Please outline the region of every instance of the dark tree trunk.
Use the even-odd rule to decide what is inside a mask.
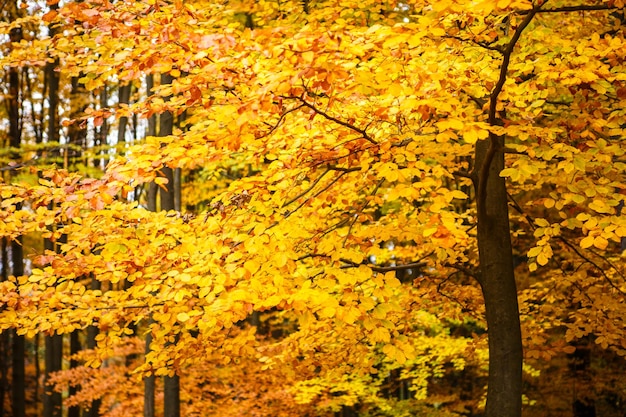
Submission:
[[[180,417],[180,382],[178,374],[171,377],[167,376],[164,379],[164,417]]]
[[[74,330],[70,335],[70,355],[73,355],[77,353],[81,350],[81,346],[79,338],[80,332],[79,330]],[[80,417],[80,407],[76,406],[68,407],[67,417]],[[69,391],[69,396],[75,395],[78,391],[78,386],[70,386]],[[80,364],[75,359],[71,359],[69,364],[70,368],[75,368]]]
[[[35,378],[34,401],[34,408],[39,411],[39,402],[41,401],[40,388],[41,374],[40,353],[39,355],[40,349],[41,334],[37,333],[34,338],[34,343],[33,352],[35,372]]]
[[[477,192],[478,217],[479,279],[483,292],[488,330],[489,348],[489,369],[486,417],[517,417],[521,416],[522,363],[523,357],[519,313],[511,243],[506,186],[505,181],[499,174],[504,166],[504,155],[502,151],[505,138],[493,136],[490,140],[478,142],[476,148],[476,169],[484,174],[488,174],[482,188],[483,192]],[[484,176],[476,176],[477,189],[481,190],[480,182],[485,180]],[[494,150],[492,157],[488,154]],[[490,164],[484,169],[485,164]]]
[[[63,339],[61,335],[45,336],[45,370],[44,387],[43,410],[43,417],[62,417],[62,396],[60,392],[55,392],[48,383],[49,375],[62,369],[62,355]]]
[[[63,336],[55,334],[53,335],[46,335],[44,338],[44,367],[43,394],[43,417],[62,417],[62,396],[60,392],[55,392],[49,384],[49,375],[62,369]],[[44,246],[46,250],[55,250],[55,244],[48,239],[44,239]]]
[[[65,165],[70,166],[79,162],[83,152],[87,145],[87,130],[83,124],[78,122],[70,124],[67,129],[68,135],[68,148],[65,153]],[[79,77],[73,77],[71,81],[71,86],[70,99],[71,103],[70,119],[74,120],[84,116],[84,112],[88,105],[87,96],[87,91],[84,86],[79,81]]]
[[[523,352],[516,284],[515,280],[506,184],[505,179],[499,175],[504,167],[504,152],[505,138],[490,132],[488,140],[478,141],[475,148],[475,163],[472,177],[476,191],[477,211],[477,233],[479,256],[479,271],[478,278],[483,293],[488,331],[489,361],[488,387],[486,405],[486,417],[521,417],[522,405],[522,372]],[[518,25],[502,53],[499,77],[489,96],[488,121],[491,126],[499,126],[503,124],[504,113],[498,110],[499,98],[507,79],[511,57],[517,43],[526,27],[528,26],[543,3],[533,7]]]
[[[575,352],[568,356],[570,362],[568,366],[572,376],[574,391],[572,409],[574,417],[596,417],[596,409],[593,389],[589,388],[593,386],[590,379],[591,355],[590,345],[593,343],[588,336],[580,340]]]
[[[144,417],[155,417],[155,395],[156,379],[154,375],[144,377]],[[157,186],[154,182],[150,182],[147,194],[147,208],[149,211],[156,212],[157,208]],[[156,116],[152,115],[148,120],[147,136],[156,136]],[[146,76],[146,87],[148,96],[151,94],[154,86],[154,79],[152,74]],[[152,336],[151,332],[148,332],[145,339],[145,350],[146,356],[151,350]],[[147,325],[150,327],[153,319],[149,318]]]
[[[143,413],[144,417],[155,417],[155,393],[156,379],[154,375],[149,375],[151,376],[144,377],[144,406]],[[152,340],[152,335],[149,331],[146,336],[145,344],[146,343],[145,352],[147,355],[150,351],[150,347]],[[149,327],[153,320],[149,320],[148,325]]]
[[[180,383],[178,375],[164,378],[164,417],[180,417]],[[174,170],[168,167],[162,167],[163,175],[168,179],[167,188],[160,188],[160,196],[161,210],[167,211],[176,209],[176,184],[174,181]],[[159,118],[159,136],[163,137],[171,135],[173,131],[173,115],[169,110],[161,114]],[[168,74],[161,74],[161,85],[171,84],[173,80],[172,76]],[[165,99],[169,100],[170,96]]]
[[[8,382],[9,360],[11,358],[10,351],[10,332],[6,331],[0,333],[0,416],[8,415],[5,409],[5,398],[7,397],[9,389]],[[2,262],[1,281],[6,281],[8,278],[8,274],[9,264],[7,250],[7,238],[0,238],[1,246],[1,258]]]
[[[25,417],[25,392],[26,388],[25,379],[25,337],[17,334],[17,330],[12,330],[12,372],[13,372],[11,384],[12,388],[12,408],[14,417]],[[12,254],[13,276],[20,276],[24,274],[22,241],[21,237],[16,241],[12,242],[11,249]]]
[[[166,188],[160,188],[160,194],[161,210],[167,211],[175,209],[175,196],[176,194],[173,169],[164,166],[162,169],[163,174],[168,181]],[[173,113],[166,111],[159,116],[159,136],[163,137],[171,135],[173,131]],[[171,84],[173,80],[172,76],[164,73],[161,77],[161,85]],[[166,97],[167,101],[170,97]]]
[[[48,87],[48,100],[49,104],[48,111],[48,116],[47,127],[48,125],[47,136],[48,142],[59,142],[60,135],[59,134],[58,108],[59,102],[59,88],[60,78],[58,73],[56,70],[59,64],[59,60],[55,60],[52,62],[47,63],[45,71]]]
[[[45,336],[45,367],[43,405],[43,417],[62,417],[62,393],[54,392],[48,382],[50,373],[62,370],[62,357],[63,339],[61,335]],[[59,89],[60,77],[58,72],[59,60],[55,59],[47,63],[45,69],[45,75],[48,91],[47,142],[59,142],[60,135],[59,128],[58,112],[59,100]],[[58,34],[58,27],[52,26],[49,29],[49,34],[52,38]],[[44,244],[47,249],[55,250],[52,242],[46,240]],[[49,7],[53,10],[58,9],[58,4],[53,4]]]
[[[120,85],[118,91],[119,98],[117,103],[128,105],[130,101],[131,90],[133,85],[127,82],[126,84]],[[128,117],[124,116],[119,119],[118,133],[117,142],[121,143],[125,142],[126,138],[126,134],[128,122]]]
[[[98,335],[99,331],[98,327],[92,325],[87,328],[86,347],[88,349],[95,349],[97,345],[96,340],[96,336]],[[100,411],[101,399],[94,399],[89,408],[85,411],[84,416],[87,417],[97,417],[100,415]],[[92,277],[91,282],[91,290],[101,290],[101,282],[94,277]]]
[[[25,379],[25,337],[17,334],[17,330],[11,330],[11,357],[12,377],[11,381],[12,405],[12,416],[17,417],[24,417],[26,400],[25,393],[26,388]],[[21,158],[20,148],[22,135],[21,122],[21,101],[19,68],[11,66],[8,70],[8,94],[5,99],[9,122],[9,144],[12,148],[11,158],[17,160]],[[10,242],[12,273],[16,277],[24,275],[22,238]],[[17,43],[22,40],[22,30],[19,26],[10,30],[10,41]],[[15,2],[9,6],[12,11],[12,19],[18,17],[18,7]],[[21,204],[17,204],[16,210],[21,210]]]
[[[18,149],[21,147],[21,114],[20,109],[21,105],[20,94],[20,90],[19,69],[16,67],[9,67],[8,72],[9,83],[8,90],[8,95],[5,100],[6,104],[9,121],[9,146],[15,148],[11,158],[16,159],[20,157]],[[10,38],[11,42],[20,42],[22,38],[22,31],[20,27],[10,30]]]

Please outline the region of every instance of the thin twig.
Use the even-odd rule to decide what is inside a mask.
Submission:
[[[302,104],[288,110],[281,114],[277,122],[271,127],[269,131],[262,135],[257,138],[257,139],[261,139],[266,137],[272,134],[280,125],[283,120],[288,114],[296,111],[306,106]]]
[[[284,208],[289,205],[298,200],[302,197],[309,193],[319,182],[325,175],[331,171],[330,168],[327,168],[308,188],[290,200],[284,203],[281,208]]]
[[[347,174],[346,172],[342,172],[324,187],[321,189],[316,193],[310,197],[305,200],[300,204],[293,210],[289,212],[287,212],[284,216],[284,218],[287,218],[304,206],[307,202],[319,196],[319,195],[327,190],[336,183],[340,179]]]

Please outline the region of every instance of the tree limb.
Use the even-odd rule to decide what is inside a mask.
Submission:
[[[503,52],[503,58],[500,70],[499,78],[494,88],[491,93],[489,103],[488,122],[490,126],[496,126],[498,123],[497,109],[498,99],[506,81],[508,69],[513,51],[522,33],[532,20],[541,6],[541,5],[532,9],[525,17],[516,30]],[[487,182],[492,161],[496,153],[499,149],[499,136],[490,131],[489,136],[490,143],[478,176],[477,203],[479,212],[485,210]]]

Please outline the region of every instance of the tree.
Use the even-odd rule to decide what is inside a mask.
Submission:
[[[395,378],[410,381],[417,403],[431,413],[464,412],[462,407],[479,408],[458,398],[441,411],[427,394],[438,390],[429,380],[481,368],[482,324],[469,326],[471,316],[487,316],[489,371],[486,416],[522,414],[522,342],[526,343],[527,359],[573,353],[573,342],[592,335],[603,351],[624,355],[623,308],[624,274],[618,246],[626,231],[619,205],[624,202],[623,155],[619,142],[624,127],[623,24],[613,13],[624,6],[618,0],[571,6],[558,1],[410,2],[384,6],[368,1],[352,4],[244,1],[224,8],[212,2],[140,4],[69,4],[46,18],[83,22],[72,38],[52,38],[51,46],[70,74],[84,72],[85,87],[95,90],[113,77],[130,81],[154,73],[172,79],[115,116],[187,113],[186,128],[147,138],[110,163],[102,178],[93,179],[57,170],[45,170],[36,186],[5,185],[2,194],[35,209],[4,233],[13,239],[46,223],[62,224],[67,240],[59,251],[39,258],[49,267],[35,269],[27,281],[1,284],[21,302],[2,311],[0,327],[21,326],[26,334],[50,328],[66,332],[89,323],[101,330],[96,354],[85,363],[99,366],[132,323],[152,317],[150,351],[137,371],[171,376],[208,362],[239,371],[237,361],[258,360],[269,374],[280,367],[297,404],[318,402],[320,414],[348,408],[389,411],[384,385]],[[153,182],[171,194],[174,168],[199,176],[201,213],[148,212],[117,197]],[[266,326],[281,318],[294,327],[266,338],[245,327],[249,317],[256,312]],[[103,282],[130,281],[134,285],[106,292],[88,289],[75,278],[90,273]],[[521,333],[514,260],[525,263],[523,300]],[[570,310],[545,297],[545,289],[556,286]],[[450,331],[455,324],[474,333],[455,337]],[[91,112],[93,119],[111,114],[107,108]],[[439,341],[449,341],[451,351],[439,351]],[[6,224],[15,224],[12,211],[2,217]],[[570,270],[561,267],[563,259],[578,265]],[[539,340],[546,341],[548,350],[538,353]],[[421,359],[436,356],[432,367]],[[466,354],[469,362],[454,360]]]

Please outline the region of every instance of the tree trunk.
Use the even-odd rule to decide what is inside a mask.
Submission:
[[[70,335],[70,355],[73,355],[77,353],[81,350],[81,346],[79,338],[81,330],[74,330]],[[73,406],[68,408],[67,417],[80,417],[81,411],[79,406]],[[69,396],[75,395],[78,391],[78,386],[70,386],[69,391]],[[70,363],[69,364],[70,368],[75,368],[79,365],[78,361],[74,359],[70,359]]]
[[[25,404],[26,400],[25,395],[26,386],[25,379],[25,336],[17,334],[17,330],[12,330],[12,379],[11,383],[12,389],[12,412],[14,417],[25,417]],[[11,242],[12,262],[14,276],[20,276],[24,274],[22,241],[21,237],[16,241]]]
[[[25,417],[25,384],[25,337],[17,334],[17,330],[11,330],[11,357],[12,377],[11,381],[12,403],[12,416],[17,417]],[[12,149],[11,158],[17,161],[21,158],[20,148],[22,135],[21,122],[21,106],[19,69],[11,66],[8,70],[8,94],[5,99],[9,122],[9,144]],[[24,275],[22,238],[10,242],[12,271],[13,275],[17,277]],[[10,42],[18,43],[23,39],[22,30],[19,26],[10,30]],[[16,2],[9,6],[11,10],[11,19],[17,19],[19,7]],[[17,204],[16,210],[21,210],[21,204]]]
[[[50,373],[60,371],[62,368],[62,354],[63,340],[61,335],[45,336],[45,369],[44,388],[43,411],[43,417],[62,417],[62,396],[60,392],[54,392],[48,382]]]
[[[60,135],[59,134],[58,108],[59,102],[59,88],[60,78],[58,73],[56,70],[59,64],[58,59],[46,64],[45,74],[48,86],[48,103],[49,101],[47,127],[48,125],[47,136],[47,142],[59,142]],[[50,35],[54,36],[52,29]]]
[[[154,375],[144,377],[144,417],[154,417],[155,413],[155,393],[156,379]],[[153,182],[151,182],[147,191],[147,208],[149,211],[156,212],[157,208],[157,193],[158,195],[157,185]],[[156,136],[156,115],[151,115],[148,119],[147,136]],[[152,93],[154,83],[154,79],[152,74],[146,75],[146,89],[149,97]],[[152,333],[148,332],[145,339],[145,351],[146,355],[151,351]],[[151,316],[150,317],[147,324],[149,328],[153,322]]]
[[[143,413],[144,417],[155,417],[155,391],[156,379],[154,375],[149,375],[151,376],[144,377],[144,406]],[[150,351],[150,347],[152,339],[152,335],[149,331],[146,336],[145,345],[145,352],[147,355]],[[153,321],[149,319],[148,326],[150,326]]]
[[[573,388],[574,388],[572,405],[573,417],[596,417],[596,411],[595,400],[593,390],[589,389],[593,384],[590,377],[591,371],[591,347],[592,343],[590,336],[585,336],[579,341],[574,353],[568,355],[569,362],[568,367],[571,373],[573,380]]]
[[[62,397],[61,393],[53,392],[51,387],[47,384],[50,373],[58,371],[62,369],[62,357],[63,339],[61,335],[51,335],[45,337],[45,366],[43,406],[43,417],[62,417]],[[45,71],[45,77],[47,81],[48,91],[47,140],[49,142],[59,142],[60,137],[58,116],[60,76],[57,70],[60,61],[57,58],[46,64]],[[58,32],[57,27],[51,26],[49,29],[50,38],[56,36]],[[47,239],[44,243],[45,248],[54,250],[54,245]],[[51,4],[50,10],[58,10],[58,4]]]
[[[125,84],[120,84],[118,90],[119,99],[118,97],[118,103],[128,105],[130,101],[130,98],[132,85],[130,82]],[[128,117],[124,116],[119,118],[117,141],[118,143],[122,143],[126,141],[126,134],[128,122]]]
[[[180,381],[178,375],[175,375],[171,377],[168,376],[164,377],[164,417],[180,417]]]
[[[484,193],[477,192],[479,268],[479,281],[483,292],[488,330],[489,348],[489,368],[486,417],[521,417],[522,367],[523,356],[516,284],[515,282],[505,179],[498,175],[504,166],[503,137],[494,136],[489,140],[478,142],[476,148],[476,170],[487,174]],[[485,181],[485,177],[475,176],[477,191],[481,189],[480,181]],[[489,155],[491,146],[496,149],[492,159]],[[483,172],[484,164],[490,164]]]
[[[99,332],[98,327],[92,325],[87,328],[86,347],[88,349],[95,349],[97,345],[96,338]],[[84,416],[87,417],[97,417],[100,415],[100,411],[101,399],[96,399],[91,402],[91,405],[88,410],[85,411]],[[101,290],[101,282],[94,277],[92,277],[91,282],[91,290]]]
[[[166,188],[160,188],[160,194],[161,210],[167,211],[175,209],[175,196],[176,194],[173,169],[164,166],[161,170],[168,181]],[[163,137],[171,135],[173,131],[173,113],[166,111],[159,116],[159,136]],[[173,80],[173,76],[166,74],[161,74],[161,85],[171,84]],[[169,100],[170,96],[164,99]]]
[[[9,415],[5,410],[5,398],[7,397],[9,389],[8,382],[8,376],[10,352],[10,332],[6,331],[4,332],[0,332],[0,416]],[[7,280],[9,266],[7,250],[7,238],[0,238],[1,246],[1,254],[2,268],[0,280],[3,282]]]
[[[164,417],[180,417],[180,384],[178,375],[164,378]],[[162,171],[164,175],[168,180],[167,189],[160,188],[160,196],[161,210],[167,211],[176,209],[176,184],[174,181],[174,171],[168,167],[163,167]],[[171,135],[173,131],[173,114],[169,111],[164,111],[159,118],[159,136],[163,137]],[[168,74],[161,74],[161,85],[171,84],[173,80],[172,76]],[[169,100],[170,96],[165,99]]]

